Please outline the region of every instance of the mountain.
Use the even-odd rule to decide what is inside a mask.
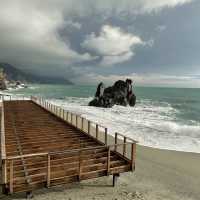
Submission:
[[[3,70],[6,75],[6,79],[12,82],[13,81],[18,81],[26,83],[32,83],[49,84],[74,84],[68,80],[63,78],[53,77],[44,76],[27,73],[7,63],[0,63],[0,68],[3,69]]]

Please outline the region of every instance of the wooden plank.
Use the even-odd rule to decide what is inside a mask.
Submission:
[[[17,133],[15,121],[14,115],[12,113],[12,124],[14,131],[15,136],[16,138],[17,146],[20,156],[23,156],[22,148],[21,146],[19,137]],[[28,184],[32,181],[31,180],[28,175],[27,169],[25,163],[25,161],[23,157],[21,157],[21,158],[23,165],[25,177]]]

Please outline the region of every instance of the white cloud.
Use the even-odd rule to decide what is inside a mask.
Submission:
[[[61,66],[66,66],[77,63],[88,61],[94,59],[87,53],[80,54],[75,51],[71,49],[69,41],[63,41],[58,34],[58,30],[64,26],[72,26],[77,28],[81,28],[80,24],[70,21],[64,21],[63,15],[61,9],[54,8],[50,9],[40,5],[37,1],[33,2],[27,1],[1,1],[0,24],[0,50],[1,52],[0,57],[0,61],[3,61],[18,64],[21,66],[33,68],[33,65],[38,71],[41,66],[46,70],[46,66],[57,65],[57,67]]]
[[[152,11],[156,11],[162,9],[166,7],[174,7],[178,5],[180,5],[194,1],[192,0],[150,0],[152,1],[148,0],[141,0],[142,8],[143,11],[151,12]]]
[[[68,26],[70,28],[75,28],[79,30],[81,29],[82,25],[81,24],[77,22],[73,22],[72,20],[67,20],[69,21],[65,21],[65,26]]]
[[[86,1],[78,0],[59,0],[53,5],[57,7],[60,6],[69,12],[71,11],[72,12],[79,16],[83,16],[94,13],[94,12],[99,13],[101,13],[104,18],[105,19],[109,17],[113,14],[113,12],[120,17],[126,16],[126,13],[139,14],[154,12],[157,12],[165,8],[171,8],[179,5],[183,5],[183,4],[192,2],[194,0],[125,0],[121,1],[113,0],[90,0]]]
[[[104,66],[120,63],[129,60],[134,54],[134,49],[137,45],[141,45],[144,44],[140,37],[134,35],[129,33],[124,32],[121,28],[108,25],[104,25],[101,29],[101,31],[99,35],[94,34],[96,33],[91,33],[91,34],[87,36],[83,43],[80,45],[86,49],[90,50],[94,52],[99,56],[103,56],[102,57],[101,65],[106,65]]]

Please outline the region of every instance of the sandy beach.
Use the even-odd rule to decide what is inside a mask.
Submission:
[[[49,199],[50,200],[65,200],[79,200],[77,199],[86,200],[110,199],[117,200],[125,199],[158,200],[200,200],[200,173],[199,169],[200,163],[200,154],[188,153],[154,149],[137,145],[137,156],[136,171],[133,173],[128,173],[122,174],[118,180],[117,184],[113,189],[112,184],[112,176],[89,180],[78,183],[46,189],[42,189],[34,192],[34,199],[41,200]],[[7,196],[1,195],[0,199],[24,199],[24,193],[19,195]]]

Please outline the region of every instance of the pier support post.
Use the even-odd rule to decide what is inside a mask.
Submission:
[[[117,174],[113,174],[113,183],[112,185],[114,188],[120,175],[118,172]]]
[[[7,195],[9,194],[9,190],[6,184],[2,184],[2,194]]]
[[[26,194],[26,198],[29,199],[33,198],[33,194],[32,191],[27,191]]]

